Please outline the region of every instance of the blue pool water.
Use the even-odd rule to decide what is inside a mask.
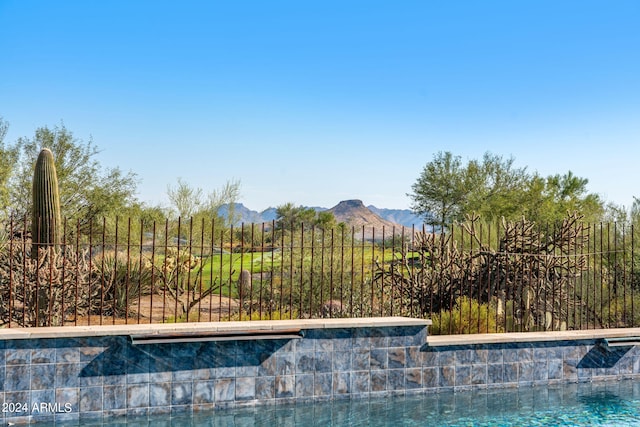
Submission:
[[[305,427],[318,426],[394,426],[560,426],[640,426],[640,382],[627,380],[616,382],[565,385],[511,389],[447,392],[433,394],[364,399],[342,400],[309,404],[300,404],[265,406],[218,411],[212,414],[201,414],[191,417],[162,417],[139,420],[106,420],[102,423],[86,423],[81,425],[142,427],[151,426],[169,427],[242,426],[301,426]]]

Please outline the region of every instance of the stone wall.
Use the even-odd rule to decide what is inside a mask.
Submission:
[[[618,347],[605,351],[592,339],[431,346],[427,344],[427,326],[411,324],[404,326],[368,326],[360,324],[356,327],[337,327],[305,330],[304,339],[267,339],[133,345],[128,335],[11,339],[0,340],[0,372],[3,422],[24,423],[34,421],[98,419],[103,417],[190,413],[221,408],[290,402],[352,398],[480,387],[505,387],[624,378],[640,375],[640,354],[634,346]]]

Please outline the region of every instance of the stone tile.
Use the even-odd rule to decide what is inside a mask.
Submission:
[[[30,389],[30,365],[7,365],[5,369],[4,391],[22,391]]]
[[[518,383],[518,371],[519,363],[503,363],[503,383]]]
[[[574,381],[578,380],[577,367],[578,361],[574,359],[566,359],[563,364],[563,380],[568,381]]]
[[[155,383],[149,383],[149,407],[158,407],[167,406],[171,405],[171,388],[172,384],[169,382],[159,382]]]
[[[473,364],[475,350],[471,349],[462,349],[456,352],[456,358],[455,362],[456,366],[469,365]]]
[[[351,337],[348,332],[343,330],[342,332],[337,334],[333,344],[334,346],[334,351],[350,351],[353,347],[353,342]]]
[[[530,361],[520,362],[518,368],[518,383],[531,383],[534,378],[534,363]]]
[[[311,350],[312,351],[297,351],[295,354],[295,374],[314,374],[316,364],[315,359],[315,351]],[[292,372],[278,372],[283,375],[289,374]]]
[[[316,351],[315,358],[315,373],[327,373],[332,372],[332,354],[322,351]]]
[[[456,351],[454,350],[441,350],[443,351],[439,351],[438,362],[439,366],[455,366],[456,362]]]
[[[351,352],[340,351],[334,352],[333,357],[333,372],[344,372],[352,370]]]
[[[427,389],[433,389],[439,387],[439,375],[440,369],[437,367],[423,367],[422,370],[423,386]]]
[[[517,351],[517,361],[522,362],[531,362],[534,360],[533,356],[534,350],[533,352],[533,348],[519,348]]]
[[[275,377],[275,398],[288,398],[295,397],[295,376],[291,375],[279,375]]]
[[[408,389],[413,389],[422,388],[423,385],[422,370],[421,368],[407,368],[405,372],[405,387]]]
[[[370,356],[370,365],[371,369],[386,369],[388,366],[388,350],[385,348],[375,348],[371,349]]]
[[[281,376],[284,375],[293,375],[295,372],[295,353],[286,352],[288,353],[276,354],[276,374]]]
[[[503,358],[503,349],[499,347],[492,347],[488,349],[487,350],[487,363],[492,364],[503,363],[504,359]]]
[[[236,369],[236,377],[256,377],[258,374],[258,364],[250,366],[238,366]],[[193,376],[194,380],[205,379],[209,379],[204,377],[200,378],[196,378],[196,373],[195,371]],[[204,371],[209,372],[209,370],[201,370]]]
[[[215,402],[215,380],[206,380],[202,381],[198,381],[194,382],[193,387],[193,402],[194,406],[197,405],[211,404]]]
[[[395,347],[397,348],[389,348],[388,353],[388,365],[389,369],[393,369],[404,368],[406,365],[406,353],[405,348],[401,348]]]
[[[127,389],[125,385],[104,385],[103,388],[103,410],[121,410],[126,408],[127,400],[127,395],[126,391]]]
[[[387,380],[388,390],[405,390],[406,386],[405,369],[391,369],[387,371]]]
[[[308,333],[303,339],[294,340],[295,351],[311,351],[311,352],[315,351],[315,347],[316,339],[314,339],[312,333]]]
[[[57,403],[56,400],[55,389],[44,389],[42,390],[32,390],[30,393],[30,406],[32,409],[34,405],[39,408],[43,403],[47,409],[48,405],[54,405]],[[39,412],[43,412],[47,410],[43,409],[44,410]],[[63,404],[59,406],[64,406]]]
[[[481,385],[487,383],[487,364],[475,364],[471,366],[471,384],[476,385]]]
[[[273,399],[275,398],[275,376],[260,376],[256,378],[256,399],[262,400]]]
[[[101,355],[105,351],[104,347],[100,346],[92,346],[84,347],[84,346],[79,348],[80,354],[80,362],[92,362]]]
[[[537,360],[533,362],[533,381],[546,381],[550,378],[548,376],[549,372],[548,363],[546,359],[542,360]]]
[[[371,370],[371,392],[381,392],[387,390],[387,371],[383,369],[377,370]]]
[[[79,387],[79,377],[81,369],[81,365],[77,363],[57,363],[55,366],[56,371],[55,384],[56,388],[60,388]]]
[[[193,399],[193,382],[173,382],[171,385],[171,406],[191,404]]]
[[[422,366],[427,367],[433,367],[438,366],[439,362],[439,352],[433,350],[433,349],[428,348],[425,350],[421,350],[422,356]]]
[[[30,387],[32,390],[53,389],[55,386],[56,368],[54,364],[35,364],[30,366],[30,373],[31,383]]]
[[[233,401],[235,397],[235,379],[227,378],[217,379],[216,378],[214,386],[214,398],[216,402]]]
[[[63,346],[56,348],[56,363],[80,363],[80,350],[78,347],[66,346]],[[59,343],[63,345],[65,343]]]
[[[259,364],[257,372],[257,376],[274,376],[277,372],[277,359],[274,353],[267,352],[262,352],[258,354],[259,360]]]
[[[508,349],[504,349],[503,352],[503,359],[504,363],[509,363],[518,362],[518,350],[516,349],[510,348]]]
[[[488,360],[488,350],[487,350],[483,348],[476,348],[473,350],[472,359],[472,364],[486,364]]]
[[[314,396],[314,374],[298,374],[295,378],[295,398],[304,397],[310,397]]]
[[[55,401],[60,404],[64,406],[70,405],[72,412],[78,412],[79,408],[80,397],[79,388],[56,388],[55,393]]]
[[[497,363],[493,364],[491,363],[487,365],[487,384],[502,384],[504,381],[504,365],[501,363]]]
[[[13,348],[5,350],[5,362],[6,366],[15,365],[27,365],[31,363],[31,357],[32,353],[31,349],[19,348]]]
[[[56,349],[54,348],[44,347],[46,348],[35,348],[31,349],[31,364],[47,364],[56,362]]]
[[[455,382],[456,368],[455,366],[440,366],[439,377],[440,387],[451,387],[455,386]]]
[[[325,352],[328,354],[334,350],[334,344],[332,340],[330,339],[317,339],[315,345],[315,350],[319,352]]]
[[[351,372],[350,381],[351,379],[350,392],[353,393],[368,393],[370,390],[370,374],[368,370],[364,371],[355,371]]]
[[[127,384],[127,408],[147,408],[149,405],[149,384]]]
[[[255,399],[256,393],[256,377],[240,377],[236,379],[235,392],[236,394],[235,399],[238,401],[252,400]]]
[[[350,372],[333,372],[333,394],[336,395],[346,394],[350,393],[351,380],[350,377]]]
[[[559,346],[555,345],[557,346],[552,346],[547,348],[547,359],[550,360],[554,359],[559,360],[563,360],[563,357],[564,351],[562,346]]]
[[[371,365],[370,366],[370,362],[371,352],[369,348],[355,348],[352,353],[352,359],[351,370],[369,370]]]
[[[563,375],[563,361],[560,359],[548,359],[548,373],[547,378],[550,380],[556,379],[558,380],[562,379]]]
[[[316,373],[314,379],[314,396],[328,396],[332,394],[333,374],[330,372],[323,372],[321,373]]]
[[[466,386],[471,385],[471,365],[460,365],[455,367],[455,386]]]
[[[96,411],[103,411],[103,387],[88,387],[80,389],[80,401],[79,406],[81,412]]]
[[[406,368],[417,368],[422,366],[422,352],[420,351],[420,347],[413,346],[406,348]]]

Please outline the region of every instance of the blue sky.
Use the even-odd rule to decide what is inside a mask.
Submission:
[[[166,189],[180,178],[208,193],[233,178],[242,181],[241,202],[256,211],[285,203],[330,207],[345,199],[357,198],[378,207],[409,208],[411,201],[407,196],[425,164],[439,151],[450,151],[466,160],[480,158],[485,151],[517,159],[515,164],[546,175],[570,171],[589,180],[589,190],[614,203],[629,206],[640,190],[640,4],[637,0],[495,1],[189,1],[70,1],[0,0],[0,115],[11,124],[6,141],[32,135],[37,127],[62,123],[82,140],[94,139],[103,165],[134,171],[140,179],[138,199],[167,205]]]

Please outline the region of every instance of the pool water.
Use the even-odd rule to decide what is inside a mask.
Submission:
[[[227,426],[262,426],[266,427],[281,426],[373,426],[537,426],[640,426],[640,382],[625,380],[616,382],[574,384],[553,386],[451,392],[366,399],[338,400],[328,402],[267,406],[218,411],[212,414],[201,414],[191,417],[163,417],[140,420],[105,420],[103,424],[95,423],[85,425],[141,427],[146,426],[178,426],[182,427]]]

